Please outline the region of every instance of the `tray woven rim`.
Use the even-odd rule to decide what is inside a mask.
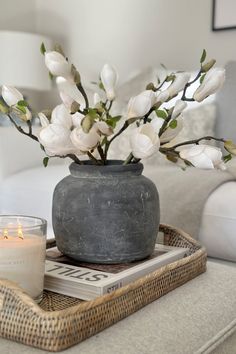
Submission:
[[[32,346],[51,351],[59,351],[74,345],[129,315],[189,280],[202,273],[206,270],[206,250],[197,241],[193,239],[185,232],[171,226],[161,224],[160,229],[168,238],[172,233],[184,239],[186,245],[188,244],[191,254],[186,257],[166,265],[147,275],[109,294],[104,295],[93,300],[77,304],[61,310],[45,311],[38,305],[21,289],[12,282],[5,280],[0,280],[0,336],[24,343]],[[30,314],[35,320],[51,330],[51,334],[44,335],[36,328],[33,330],[29,328],[30,335],[22,336],[15,326],[19,320],[26,321],[26,313]],[[103,321],[99,328],[97,317],[92,324],[93,329],[84,333],[81,324],[85,317],[88,322],[94,314],[98,314]],[[148,290],[153,284],[157,287],[160,282],[166,282],[163,290],[155,295],[155,291],[150,294]],[[73,321],[77,323],[74,329],[73,327],[74,336],[69,336],[65,327],[68,322],[69,326]],[[114,313],[111,319],[104,318],[103,310]],[[10,306],[14,309],[16,314],[12,313],[9,319],[6,314]],[[170,281],[170,276],[179,280],[174,283]],[[124,304],[125,300],[129,310],[125,310]],[[65,337],[67,333],[70,338],[64,338],[60,339],[59,337]],[[10,318],[14,319],[15,323],[11,323]],[[4,327],[4,319],[8,323]],[[26,323],[30,327],[30,320]],[[20,312],[17,316],[17,311]],[[52,332],[56,338],[53,337]],[[35,338],[32,337],[34,333]]]

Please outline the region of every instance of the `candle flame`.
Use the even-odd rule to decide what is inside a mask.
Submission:
[[[4,229],[3,232],[3,237],[4,239],[8,239],[8,229]]]
[[[17,233],[19,238],[23,240],[24,238],[23,234],[22,227],[21,225],[18,225],[18,232]]]

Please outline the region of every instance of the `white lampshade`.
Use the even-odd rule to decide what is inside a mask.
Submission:
[[[44,63],[44,58],[40,51],[41,42],[44,42],[46,48],[50,50],[51,48],[51,42],[48,38],[41,35],[21,32],[0,31],[0,45],[1,49],[0,58],[0,85],[6,84],[14,86],[18,88],[43,91],[51,89],[51,84],[48,73]]]

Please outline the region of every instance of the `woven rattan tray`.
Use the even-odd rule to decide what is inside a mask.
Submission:
[[[5,280],[0,280],[0,336],[49,351],[60,351],[78,343],[133,313],[158,298],[202,273],[206,270],[206,252],[204,248],[187,234],[182,231],[166,225],[161,225],[160,230],[164,235],[163,239],[164,244],[180,247],[186,247],[190,249],[189,256],[162,267],[150,274],[120,289],[91,301],[81,301],[74,298],[45,291],[43,300],[39,306],[19,288],[12,283]]]

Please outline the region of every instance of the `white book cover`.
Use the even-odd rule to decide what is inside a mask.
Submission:
[[[146,275],[167,264],[171,263],[188,255],[189,248],[183,248],[166,246],[157,243],[153,254],[145,260],[128,263],[107,265],[105,264],[95,264],[79,262],[69,258],[61,254],[56,247],[47,250],[47,256],[45,270],[45,289],[86,300],[90,300],[102,295],[108,293],[128,284]]]

